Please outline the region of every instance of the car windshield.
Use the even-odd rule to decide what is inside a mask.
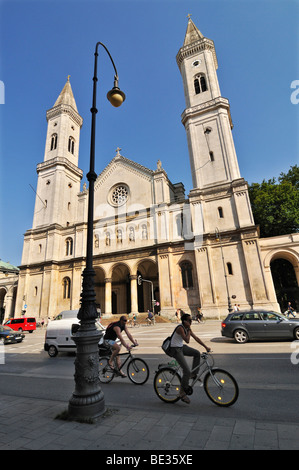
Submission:
[[[5,332],[3,331],[11,332],[13,331],[10,327],[2,325],[0,325],[0,332]]]

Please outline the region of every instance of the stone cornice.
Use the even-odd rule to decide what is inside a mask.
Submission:
[[[212,51],[214,61],[216,70],[218,68],[218,64],[214,43],[213,41],[207,38],[203,38],[197,41],[196,41],[189,45],[185,46],[182,47],[179,51],[176,57],[176,60],[179,68],[181,69],[181,65],[183,61],[183,60],[200,52],[204,50],[208,50]]]
[[[70,162],[67,158],[63,157],[56,157],[38,164],[37,167],[37,174],[41,171],[58,165],[62,165],[73,173],[74,173],[81,178],[79,179],[81,179],[83,175],[83,171],[77,167],[77,166]]]
[[[233,128],[233,126],[230,111],[230,107],[228,99],[227,99],[220,96],[216,98],[208,101],[202,104],[188,108],[182,113],[181,118],[184,127],[188,119],[205,113],[208,111],[215,109],[224,108],[227,110],[231,128]]]
[[[71,105],[64,104],[60,104],[60,105],[54,107],[48,110],[46,114],[47,121],[56,117],[62,114],[68,114],[81,129],[83,123],[83,119],[74,109]]]

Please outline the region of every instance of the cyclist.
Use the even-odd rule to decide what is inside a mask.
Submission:
[[[194,378],[196,375],[196,371],[190,377],[191,371],[184,356],[189,356],[193,357],[192,370],[199,366],[200,362],[200,353],[198,350],[183,344],[183,342],[189,343],[191,335],[194,340],[205,348],[208,353],[211,349],[207,346],[195,335],[191,329],[192,317],[188,314],[183,314],[181,318],[181,324],[177,326],[172,335],[171,344],[170,355],[175,358],[183,370],[183,374],[179,394],[180,399],[184,402],[189,404],[190,400],[186,394],[185,390],[188,388],[189,378]]]
[[[120,370],[121,366],[121,362],[118,356],[122,344],[129,351],[132,347],[127,343],[126,343],[122,335],[123,330],[129,339],[134,345],[138,344],[137,340],[134,340],[127,328],[127,319],[124,315],[120,317],[119,321],[114,322],[109,324],[107,328],[105,333],[104,338],[112,347],[112,354],[108,362],[111,369],[115,371],[114,364],[114,359],[116,359],[119,375],[123,378],[127,376]],[[116,343],[117,338],[121,344]]]
[[[203,315],[199,306],[197,309],[196,319],[199,324],[202,320],[203,319]]]
[[[154,324],[155,324],[155,319],[153,314],[149,309],[147,312],[147,322],[149,325]]]

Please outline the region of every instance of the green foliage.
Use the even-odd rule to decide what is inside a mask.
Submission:
[[[255,223],[260,226],[260,233],[261,237],[267,237],[299,232],[299,167],[296,165],[291,168],[287,174],[281,173],[277,183],[275,178],[260,183],[254,183],[249,186],[249,192]]]

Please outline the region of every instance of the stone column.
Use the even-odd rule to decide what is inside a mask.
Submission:
[[[130,276],[131,298],[131,314],[137,314],[138,312],[138,300],[137,281],[137,275],[132,275]]]
[[[112,278],[105,278],[105,315],[111,316],[112,314]]]

